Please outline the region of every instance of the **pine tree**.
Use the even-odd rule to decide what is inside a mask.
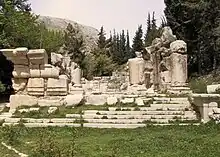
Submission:
[[[102,26],[98,35],[99,36],[98,43],[98,47],[101,49],[105,48],[106,44],[106,39],[105,35],[107,34],[105,34],[103,26]]]
[[[144,46],[143,47],[143,42],[142,38],[143,34],[142,25],[140,25],[139,27],[138,25],[138,30],[137,30],[133,39],[133,43],[132,48],[133,53],[135,53],[136,51],[140,51],[139,52],[143,50]]]
[[[131,52],[130,41],[129,31],[127,29],[126,43],[126,61],[129,59],[134,57]]]
[[[122,32],[120,36],[121,36],[120,39],[120,48],[121,54],[120,52],[121,55],[120,64],[124,64],[122,63],[126,62],[126,39],[124,30],[122,30]]]
[[[84,43],[82,35],[79,33],[78,29],[76,29],[69,23],[66,29],[64,39],[64,50],[68,53],[72,60],[81,66],[84,58],[85,57],[84,48]]]
[[[145,44],[143,45],[147,46],[151,45],[151,41],[152,42],[150,38],[151,31],[152,29],[151,18],[150,13],[148,13],[147,26],[147,28],[144,41],[145,41]]]

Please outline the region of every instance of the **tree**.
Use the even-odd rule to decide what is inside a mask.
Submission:
[[[98,43],[98,47],[93,50],[91,54],[87,57],[85,58],[84,63],[84,69],[85,77],[89,79],[94,76],[110,76],[114,70],[115,69],[115,65],[112,58],[113,58],[114,54],[114,49],[118,48],[115,46],[117,45],[115,41],[113,43],[113,39],[116,37],[109,36],[111,37],[108,39],[106,39],[104,29],[102,26],[98,35],[99,36]],[[88,66],[92,66],[94,68],[86,67]]]
[[[218,32],[220,13],[219,14],[220,5],[218,0],[203,1],[195,0],[193,1],[189,0],[181,1],[165,0],[166,7],[165,11],[165,15],[167,19],[167,24],[171,27],[178,38],[186,41],[188,46],[188,56],[189,74],[194,73],[204,74],[216,69],[219,65],[219,61],[220,61],[217,47],[219,38]]]
[[[80,68],[82,65],[82,63],[85,56],[84,48],[84,43],[82,35],[79,33],[78,29],[76,29],[69,23],[66,29],[64,37],[64,49],[75,63],[79,64]]]
[[[148,13],[147,26],[147,28],[144,41],[145,41],[145,46],[147,46],[151,45],[151,41],[152,42],[150,38],[150,33],[152,29],[151,18],[150,13]]]
[[[142,51],[144,46],[143,47],[143,42],[142,38],[143,34],[142,25],[140,25],[139,27],[138,25],[138,30],[137,30],[133,39],[133,43],[132,48],[133,53],[135,53],[136,51],[140,51],[138,52]]]
[[[160,28],[158,29],[156,24],[155,13],[156,12],[153,12],[152,16],[152,20],[150,14],[148,14],[147,27],[146,33],[145,36],[145,42],[144,44],[146,47],[151,45],[153,40],[158,37],[160,36]]]
[[[20,47],[22,44],[23,48],[25,46],[29,48],[34,48],[39,45],[36,43],[38,42],[37,38],[39,37],[39,29],[37,19],[37,17],[28,11],[32,10],[28,7],[31,5],[27,4],[27,0],[16,0],[18,1],[12,0],[3,0],[2,2],[1,0],[0,10],[1,16],[0,14],[1,34],[0,44],[2,48],[11,48]]]
[[[102,26],[98,35],[99,36],[98,43],[98,47],[102,49],[103,48],[105,48],[106,44],[106,39],[105,35],[107,34],[105,34],[103,26]]]
[[[127,29],[126,43],[126,61],[129,59],[134,57],[132,54],[130,44],[130,39],[129,32]]]

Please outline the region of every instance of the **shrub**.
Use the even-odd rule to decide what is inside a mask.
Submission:
[[[5,91],[6,89],[4,84],[2,84],[1,80],[0,82],[0,93],[6,92]]]
[[[194,93],[207,93],[207,84],[205,80],[206,79],[198,78],[192,78],[189,83],[189,85],[191,89]]]

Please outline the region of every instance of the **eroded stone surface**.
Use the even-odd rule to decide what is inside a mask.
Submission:
[[[44,96],[45,94],[45,83],[43,78],[32,78],[30,79],[29,79],[27,87],[28,94],[34,96]]]
[[[36,49],[34,50],[29,50],[28,54],[27,52],[28,59],[29,57],[30,64],[35,65],[41,65],[48,64],[48,56],[45,50],[46,49]]]
[[[118,102],[118,98],[116,97],[108,97],[107,100],[107,104],[109,105],[113,105],[117,103]]]
[[[81,103],[83,103],[84,97],[82,94],[77,94],[75,95],[67,95],[65,99],[65,105],[68,106],[76,106],[80,104]]]
[[[28,66],[24,65],[14,65],[14,70],[12,74],[13,74],[14,78],[30,78],[30,68]]]
[[[207,85],[207,90],[208,94],[213,94],[218,92],[218,89],[220,94],[220,84],[215,84],[217,85]]]
[[[62,75],[58,77],[60,78],[59,79],[49,78],[47,84],[47,90],[46,92],[48,96],[66,96],[68,93],[68,81],[65,75],[64,76]]]
[[[86,104],[92,105],[90,104],[97,105],[102,105],[106,103],[107,101],[107,95],[96,95],[90,94],[92,95],[88,95],[86,98]]]
[[[10,98],[10,109],[14,109],[20,106],[34,106],[38,104],[38,101],[36,97],[25,95],[11,95]]]

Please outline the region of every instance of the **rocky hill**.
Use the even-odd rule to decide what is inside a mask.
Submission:
[[[85,43],[86,47],[86,51],[89,52],[95,47],[96,47],[98,38],[98,30],[92,27],[83,25],[73,21],[65,19],[52,17],[45,16],[41,16],[40,15],[39,20],[45,24],[47,28],[55,30],[65,30],[66,26],[67,28],[68,23],[70,23],[72,24],[74,28],[78,29],[80,33],[82,33]]]

